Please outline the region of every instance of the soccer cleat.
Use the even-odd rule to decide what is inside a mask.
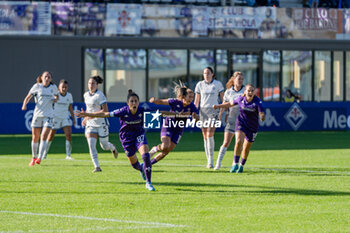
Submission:
[[[231,169],[230,172],[231,173],[235,173],[238,169],[238,167],[239,169],[238,164],[234,164]]]
[[[243,173],[243,166],[240,165],[237,171],[237,173]]]
[[[43,159],[47,159],[47,155],[46,154],[43,158]]]
[[[30,164],[29,162],[29,166],[34,166],[35,164],[36,158],[32,158]]]
[[[100,167],[96,167],[92,172],[94,173],[98,172],[102,172],[102,169]]]
[[[214,168],[214,170],[219,170],[221,166],[222,165],[217,164]]]
[[[74,159],[70,156],[66,156],[66,160],[72,160]]]
[[[115,159],[119,158],[118,157],[118,150],[116,148],[116,146],[114,150],[112,150],[112,153]]]
[[[40,165],[41,161],[40,157],[39,159],[38,157],[35,161],[36,164]]]
[[[207,164],[207,168],[209,169],[213,168],[213,165],[211,164]]]
[[[151,150],[149,152],[151,158],[156,152],[157,154],[158,150],[157,146],[153,146]]]
[[[151,183],[147,182],[146,183],[146,189],[148,189],[150,191],[155,191],[155,189]]]
[[[142,179],[145,180],[146,180],[146,179],[143,167],[143,163],[140,164],[141,168],[140,173]]]

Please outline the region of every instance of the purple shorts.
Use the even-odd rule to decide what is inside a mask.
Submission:
[[[127,157],[131,157],[131,156],[135,155],[139,148],[143,145],[148,145],[148,143],[145,134],[140,134],[142,135],[138,135],[135,139],[135,137],[131,138],[120,138],[122,145]]]
[[[165,137],[166,136],[170,138],[173,143],[178,144],[182,136],[183,132],[183,130],[182,129],[178,130],[180,129],[170,128],[164,128],[164,126],[161,130],[161,137]]]
[[[236,131],[240,130],[241,131],[245,133],[245,139],[249,142],[254,142],[257,135],[257,132],[254,132],[248,129],[248,128],[241,124],[240,125],[238,120],[236,123]]]

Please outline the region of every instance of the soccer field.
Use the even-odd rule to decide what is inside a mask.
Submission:
[[[116,161],[110,153],[99,151],[102,173],[92,173],[93,168],[86,142],[82,135],[73,135],[73,161],[65,160],[64,147],[64,137],[58,135],[53,142],[51,152],[41,165],[29,167],[30,157],[30,136],[0,136],[0,232],[350,232],[350,132],[265,132],[258,135],[242,174],[233,174],[229,173],[233,157],[233,144],[223,160],[223,168],[217,171],[207,169],[202,139],[200,133],[185,133],[177,148],[163,160],[153,166],[152,182],[157,191],[153,192],[147,191],[139,173],[130,166],[124,153],[120,153]],[[148,133],[147,138],[151,146],[159,142],[159,133]],[[216,145],[215,160],[222,141],[223,133],[216,133],[215,138]],[[119,151],[123,151],[114,133],[110,138],[113,143],[117,143]]]

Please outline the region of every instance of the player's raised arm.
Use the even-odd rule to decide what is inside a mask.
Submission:
[[[215,105],[213,105],[213,109],[226,108],[235,106],[233,105],[235,104],[228,102],[226,102],[221,104]]]
[[[155,97],[151,97],[153,98],[150,98],[149,102],[152,103],[159,105],[169,105],[168,99],[156,99]]]
[[[78,117],[86,117],[99,118],[103,118],[110,117],[109,112],[100,112],[102,111],[98,112],[89,113],[85,112],[82,108],[81,111],[77,110],[75,111],[74,115]]]

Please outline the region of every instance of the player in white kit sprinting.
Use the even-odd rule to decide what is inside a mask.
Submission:
[[[224,139],[222,144],[220,148],[216,164],[214,170],[219,170],[221,166],[221,163],[224,157],[228,147],[229,147],[233,138],[235,131],[235,123],[237,118],[239,114],[239,105],[234,106],[229,108],[229,112],[227,116],[227,120],[225,120],[226,124],[224,135]],[[224,103],[228,102],[232,103],[234,99],[244,94],[244,87],[243,83],[244,79],[243,74],[237,70],[232,76],[226,84],[227,89],[224,94]],[[221,118],[224,108],[220,108],[219,120],[223,120]]]
[[[72,95],[68,91],[68,83],[65,79],[61,79],[58,88],[59,91],[58,96],[59,96],[58,101],[54,104],[54,108],[53,127],[49,134],[47,142],[47,147],[44,156],[45,159],[57,130],[62,128],[65,134],[66,140],[65,144],[66,152],[66,159],[72,159],[71,155],[72,147],[72,130],[71,126],[75,124],[75,118],[72,105],[73,103],[73,99]],[[71,117],[73,120],[72,122]]]
[[[91,118],[85,117],[82,123],[85,127],[85,134],[89,146],[89,150],[92,160],[93,164],[95,168],[92,172],[100,172],[102,171],[100,167],[98,159],[98,155],[96,147],[97,139],[99,136],[100,145],[103,150],[111,150],[115,158],[117,158],[118,154],[116,147],[111,143],[109,141],[109,121],[105,118]],[[99,76],[94,76],[89,79],[88,83],[88,87],[89,91],[84,94],[84,101],[86,105],[86,113],[103,112],[108,112],[108,108],[106,98],[102,92],[97,89],[99,84],[103,83],[103,79]]]
[[[203,71],[203,76],[204,80],[198,82],[195,88],[195,99],[194,103],[197,108],[200,106],[200,121],[212,121],[218,119],[218,110],[215,110],[211,107],[218,104],[218,98],[219,96],[221,101],[223,100],[224,88],[221,82],[214,79],[214,70],[210,67],[206,67]],[[215,143],[214,139],[215,127],[210,127],[206,128],[202,127],[202,133],[204,141],[204,146],[207,159],[207,168],[213,168],[213,159],[214,153]]]
[[[31,98],[34,97],[36,105],[34,111],[31,125],[32,129],[32,141],[31,145],[32,151],[32,159],[28,166],[34,166],[36,162],[38,165],[43,158],[46,148],[47,144],[47,140],[50,130],[52,127],[53,107],[53,103],[57,101],[58,97],[57,94],[57,86],[52,83],[52,76],[50,72],[44,71],[37,79],[37,83],[33,85],[28,94],[25,98],[23,102],[22,109],[23,111],[27,110],[27,105]],[[40,135],[41,131],[41,139],[39,149],[39,155],[37,156],[38,147]]]

